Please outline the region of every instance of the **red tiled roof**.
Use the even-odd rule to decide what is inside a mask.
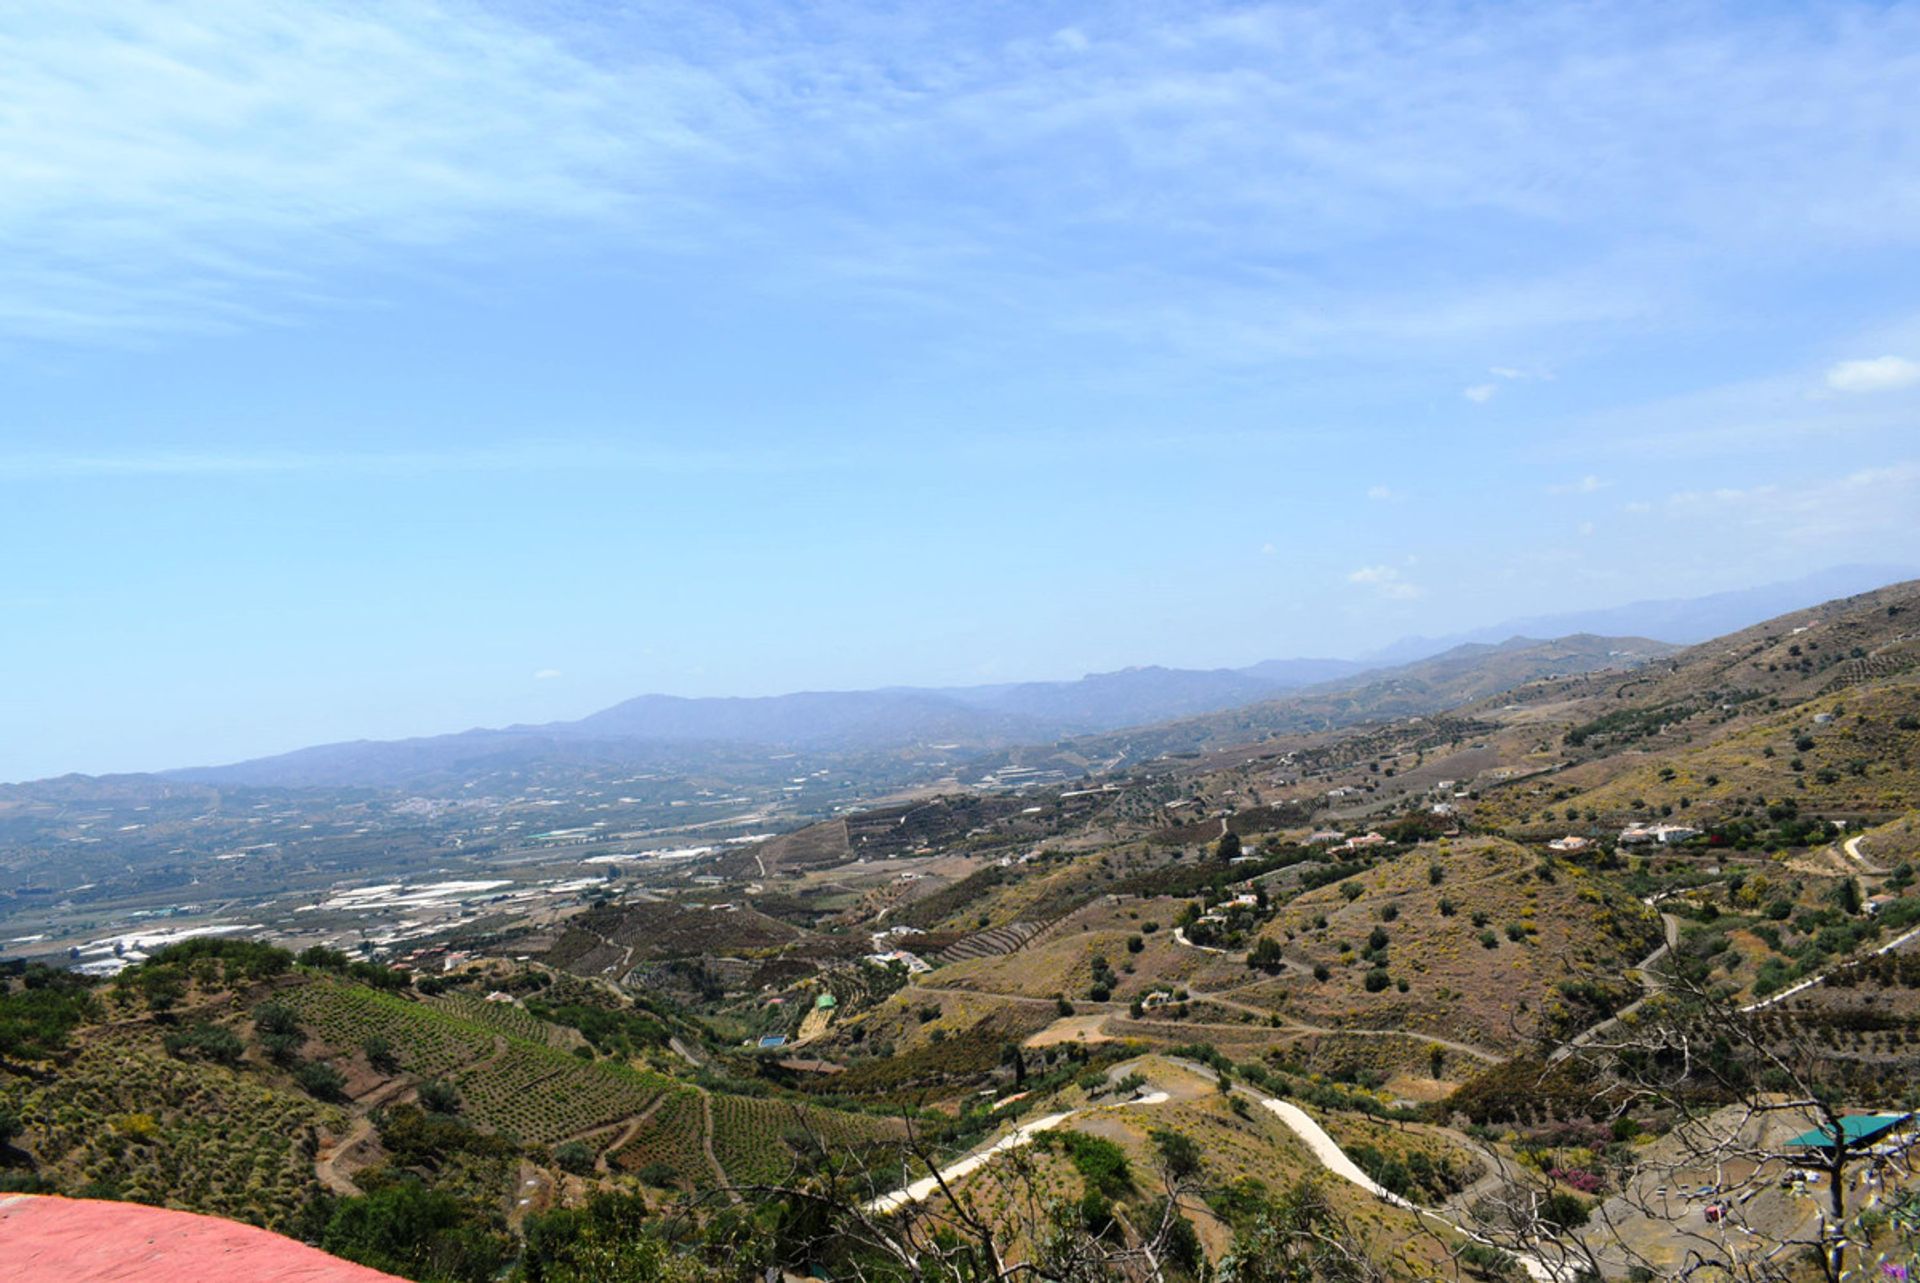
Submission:
[[[342,1260],[294,1240],[239,1222],[131,1203],[42,1196],[0,1195],[0,1257],[8,1283],[79,1283],[96,1280],[189,1280],[193,1283],[393,1283],[396,1277]]]

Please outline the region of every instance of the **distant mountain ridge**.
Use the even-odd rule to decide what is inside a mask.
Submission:
[[[1248,669],[1189,670],[1158,667],[1132,668],[1065,681],[945,688],[896,687],[865,691],[800,692],[776,696],[701,698],[645,694],[573,721],[389,741],[357,741],[319,746],[233,764],[162,772],[166,778],[195,783],[302,787],[371,785],[515,760],[600,761],[650,757],[650,750],[720,745],[835,751],[883,750],[939,742],[985,747],[1032,743],[1211,712],[1272,697],[1313,682],[1366,671],[1366,666],[1345,660],[1269,661]]]
[[[1331,731],[1364,723],[1434,715],[1547,678],[1636,668],[1674,653],[1679,647],[1648,638],[1579,634],[1548,640],[1517,636],[1496,643],[1468,642],[1431,656],[1391,668],[1365,670],[1345,679],[1320,683],[1255,703],[1155,725],[1119,730],[1078,743],[1079,750],[1087,755],[1137,761],[1170,752],[1203,751],[1260,740],[1273,735]]]
[[[1185,669],[1146,665],[1076,679],[942,688],[901,687],[731,698],[641,695],[574,721],[485,729],[399,740],[334,743],[242,762],[161,772],[159,778],[189,784],[301,787],[396,787],[413,780],[532,763],[645,763],[742,748],[828,752],[896,751],[926,744],[998,749],[1159,727],[1135,745],[1230,733],[1340,725],[1370,718],[1414,715],[1496,693],[1566,664],[1572,672],[1611,666],[1613,653],[1643,659],[1818,603],[1878,588],[1907,572],[1854,564],[1791,581],[1693,599],[1650,601],[1574,614],[1523,619],[1450,638],[1409,638],[1359,661],[1323,658],[1268,660],[1241,668]]]
[[[1792,580],[1689,598],[1646,600],[1586,611],[1519,618],[1467,632],[1436,637],[1407,637],[1362,658],[1374,666],[1406,663],[1471,643],[1497,643],[1512,637],[1563,637],[1578,634],[1655,638],[1676,645],[1690,645],[1745,629],[1763,621],[1829,601],[1845,598],[1920,576],[1920,569],[1886,565],[1850,564],[1826,569]]]
[[[1551,641],[1514,637],[1496,645],[1472,643],[1411,664],[1381,670],[1338,660],[1275,661],[1248,669],[1192,670],[1146,667],[1092,675],[1079,680],[946,689],[899,688],[741,698],[637,697],[575,721],[393,741],[325,745],[233,765],[166,772],[163,778],[192,783],[273,787],[388,787],[507,765],[661,760],[668,755],[742,749],[858,753],[941,745],[986,750],[1048,744],[1061,739],[1105,736],[1185,748],[1187,738],[1248,729],[1317,728],[1429,712],[1555,671],[1576,671],[1641,662],[1673,648],[1645,639],[1584,636]]]

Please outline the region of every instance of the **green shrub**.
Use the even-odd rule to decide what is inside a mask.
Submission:
[[[336,1069],[325,1062],[314,1061],[301,1064],[294,1069],[294,1078],[302,1088],[317,1099],[332,1101],[343,1099],[345,1082],[344,1076]]]
[[[285,1004],[273,1001],[259,1003],[253,1010],[252,1015],[256,1032],[260,1034],[285,1035],[294,1035],[302,1032],[297,1013]]]
[[[164,1040],[165,1049],[169,1055],[182,1059],[201,1059],[230,1065],[238,1062],[244,1054],[244,1044],[232,1030],[223,1025],[201,1022],[187,1029],[171,1031]]]
[[[507,1244],[504,1236],[487,1227],[476,1211],[448,1192],[428,1190],[414,1181],[401,1181],[358,1198],[341,1199],[321,1234],[321,1247],[329,1253],[376,1269],[434,1283],[490,1283],[507,1261]]]
[[[421,1083],[417,1094],[421,1106],[430,1112],[443,1115],[453,1115],[461,1111],[462,1103],[460,1093],[452,1084],[437,1080]]]
[[[1124,1150],[1114,1142],[1077,1131],[1068,1130],[1040,1133],[1053,1145],[1064,1151],[1086,1183],[1088,1191],[1109,1200],[1122,1197],[1132,1189],[1130,1165]]]
[[[553,1149],[553,1162],[563,1170],[576,1175],[585,1175],[594,1169],[595,1161],[593,1151],[581,1141],[566,1141]]]

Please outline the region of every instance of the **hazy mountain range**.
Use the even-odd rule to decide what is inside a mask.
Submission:
[[[1320,723],[1399,715],[1463,698],[1470,670],[1483,682],[1521,681],[1560,665],[1603,666],[1610,652],[1648,653],[1648,639],[1678,645],[1737,630],[1778,614],[1884,585],[1909,574],[1897,568],[1847,565],[1789,582],[1698,598],[1643,602],[1595,611],[1522,619],[1454,637],[1406,639],[1362,660],[1312,659],[1269,660],[1242,668],[1197,670],[1147,666],[1059,681],[939,688],[901,687],[743,698],[693,698],[644,694],[577,720],[390,741],[357,741],[325,745],[229,765],[166,771],[169,778],[200,783],[275,786],[396,786],[423,776],[533,761],[645,761],[667,747],[742,746],[829,752],[859,752],[942,744],[988,747],[1041,743],[1253,708],[1291,697],[1296,705],[1243,719],[1248,727],[1298,724],[1310,708]],[[1537,638],[1579,640],[1580,646],[1555,650]]]
[[[1495,643],[1515,636],[1558,637],[1583,633],[1654,638],[1674,644],[1689,645],[1737,631],[1776,616],[1920,576],[1920,571],[1910,567],[1854,564],[1824,569],[1797,579],[1692,598],[1649,600],[1613,607],[1551,615],[1518,618],[1468,632],[1436,637],[1407,637],[1362,658],[1373,666],[1402,663],[1471,643]]]
[[[808,692],[750,698],[692,698],[645,694],[575,721],[391,741],[358,741],[316,747],[236,764],[167,772],[173,778],[204,783],[299,787],[395,784],[413,777],[518,760],[617,760],[666,746],[754,745],[790,750],[857,752],[939,743],[984,747],[1040,742],[1207,713],[1266,700],[1320,682],[1347,678],[1369,670],[1366,665],[1340,660],[1272,661],[1242,669],[1194,670],[1140,667],[1062,681],[947,688],[896,687],[865,691]]]

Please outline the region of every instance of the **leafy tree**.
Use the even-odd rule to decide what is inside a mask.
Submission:
[[[138,969],[136,983],[149,1008],[156,1013],[164,1014],[172,1009],[185,994],[186,986],[182,970],[171,966],[149,964]]]
[[[1092,1192],[1096,1192],[1109,1200],[1124,1197],[1133,1187],[1130,1165],[1124,1150],[1114,1142],[1079,1131],[1062,1130],[1040,1133],[1050,1146],[1056,1146],[1065,1152]]]
[[[301,1063],[294,1070],[294,1078],[303,1089],[318,1099],[330,1101],[340,1100],[344,1097],[345,1078],[334,1066],[319,1061]]]
[[[1199,1145],[1186,1134],[1158,1128],[1149,1134],[1159,1156],[1160,1164],[1167,1176],[1177,1182],[1198,1176],[1202,1171],[1204,1163]]]
[[[484,1224],[454,1195],[407,1180],[338,1203],[322,1234],[321,1245],[328,1252],[371,1267],[429,1283],[490,1283],[508,1258],[506,1237]]]
[[[0,1059],[45,1059],[63,1050],[73,1029],[91,1017],[96,1008],[86,979],[38,964],[20,969],[17,986],[0,982]]]
[[[431,1080],[420,1084],[417,1093],[420,1104],[430,1112],[443,1115],[452,1115],[460,1112],[462,1105],[460,1094],[452,1084],[438,1080]]]
[[[1576,1195],[1565,1191],[1556,1191],[1547,1195],[1540,1205],[1538,1213],[1541,1219],[1562,1230],[1571,1230],[1586,1224],[1591,1214],[1588,1204]]]
[[[1849,877],[1842,880],[1835,889],[1834,895],[1835,901],[1841,911],[1851,916],[1856,916],[1861,913],[1864,903],[1864,898],[1859,881],[1855,878]]]
[[[370,1066],[380,1073],[391,1074],[398,1072],[400,1065],[398,1058],[387,1038],[376,1034],[367,1038],[363,1044],[363,1051]]]
[[[1358,1247],[1361,1238],[1341,1221],[1318,1182],[1302,1179],[1258,1211],[1247,1227],[1237,1234],[1214,1275],[1218,1283],[1377,1283],[1387,1277]]]
[[[285,949],[255,941],[228,937],[198,937],[157,949],[137,971],[156,970],[174,970],[184,974],[198,962],[209,960],[219,962],[225,982],[229,985],[269,978],[286,972],[293,956]]]
[[[298,1017],[291,1007],[275,1001],[268,1001],[258,1004],[253,1010],[252,1015],[256,1031],[260,1033],[290,1035],[302,1032]]]
[[[588,1146],[579,1141],[567,1141],[555,1147],[553,1151],[553,1160],[562,1170],[578,1175],[585,1175],[594,1169],[594,1154]]]

